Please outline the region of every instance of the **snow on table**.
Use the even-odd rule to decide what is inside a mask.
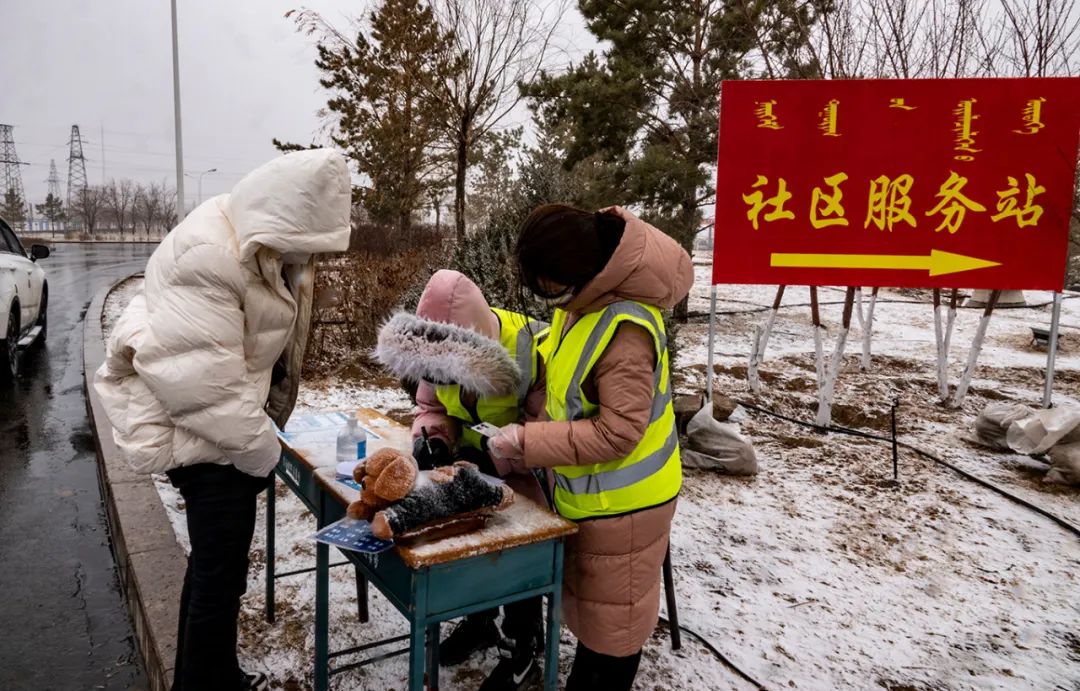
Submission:
[[[516,495],[512,504],[502,511],[496,511],[483,528],[459,536],[396,546],[395,550],[405,563],[415,569],[566,536],[577,531],[576,525],[522,496]],[[344,424],[345,416],[338,411],[322,411],[293,418],[286,426],[283,442],[301,461],[314,469],[317,480],[333,499],[345,506],[359,499],[361,494],[352,487],[337,480],[335,457],[324,450],[323,439],[336,439],[336,434]],[[369,430],[368,455],[380,448],[393,448],[411,454],[412,442],[409,429],[370,409],[359,409],[355,414],[361,426]],[[382,433],[374,440],[371,435],[376,428]]]
[[[511,548],[566,536],[577,532],[576,525],[519,494],[515,494],[513,503],[505,509],[494,513],[483,528],[456,536],[395,546],[395,550],[405,563],[413,569],[491,553]],[[360,498],[360,492],[336,479],[336,469],[321,467],[315,471],[319,481],[339,503],[346,505]]]

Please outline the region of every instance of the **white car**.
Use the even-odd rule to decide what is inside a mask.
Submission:
[[[43,343],[47,334],[47,317],[48,287],[44,271],[35,261],[49,256],[49,248],[43,245],[32,245],[29,258],[18,238],[7,223],[0,219],[0,329],[0,384],[7,384],[13,381],[18,374],[20,352],[38,343]]]

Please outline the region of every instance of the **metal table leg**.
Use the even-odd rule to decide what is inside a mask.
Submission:
[[[424,691],[427,662],[426,639],[430,634],[427,617],[427,596],[429,571],[425,568],[414,576],[412,586],[412,598],[413,612],[410,618],[409,689],[411,691]]]
[[[426,652],[425,639],[427,635],[426,622],[421,619],[410,622],[409,685],[410,691],[424,691],[426,659]]]
[[[321,542],[316,544],[315,652],[314,691],[327,691],[329,682],[328,622],[329,618],[329,546]],[[324,521],[320,514],[318,522],[319,530],[323,527]]]
[[[563,573],[563,543],[561,539],[555,547],[554,580],[554,585],[548,599],[546,650],[544,673],[544,691],[557,691],[561,616],[561,593]]]
[[[440,624],[436,622],[428,625],[427,630],[428,683],[428,687],[429,691],[438,691],[439,683],[439,654]]]
[[[267,490],[266,507],[266,543],[265,547],[266,577],[266,620],[273,624],[275,620],[275,561],[276,557],[275,546],[276,485],[276,473],[271,473],[269,485]]]
[[[358,610],[358,615],[360,623],[368,623],[369,619],[368,594],[368,581],[366,577],[358,566],[355,567],[356,586]]]

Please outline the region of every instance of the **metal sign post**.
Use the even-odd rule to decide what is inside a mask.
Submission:
[[[713,388],[714,346],[716,315],[717,289],[714,283],[710,290],[710,314],[708,340],[707,369],[706,376],[706,398],[709,405],[713,400]]]
[[[1062,299],[1062,292],[1054,292],[1052,315],[1048,346],[1048,354],[1046,378],[1042,405],[1045,409],[1052,407],[1052,392],[1055,367],[1056,353],[1060,324],[1060,315]]]

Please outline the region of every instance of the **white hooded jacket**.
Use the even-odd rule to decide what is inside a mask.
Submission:
[[[311,316],[314,263],[284,265],[288,285],[283,277],[282,254],[295,256],[346,250],[350,232],[351,181],[344,157],[330,149],[291,153],[265,164],[243,178],[229,194],[217,196],[200,205],[169,234],[147,262],[144,290],[131,301],[108,339],[106,359],[95,375],[95,387],[114,430],[114,439],[123,456],[137,472],[158,473],[181,466],[207,462],[229,464],[253,476],[266,476],[278,461],[280,449],[273,423],[283,427],[294,405]],[[284,353],[287,376],[277,386],[271,386],[272,367]]]

